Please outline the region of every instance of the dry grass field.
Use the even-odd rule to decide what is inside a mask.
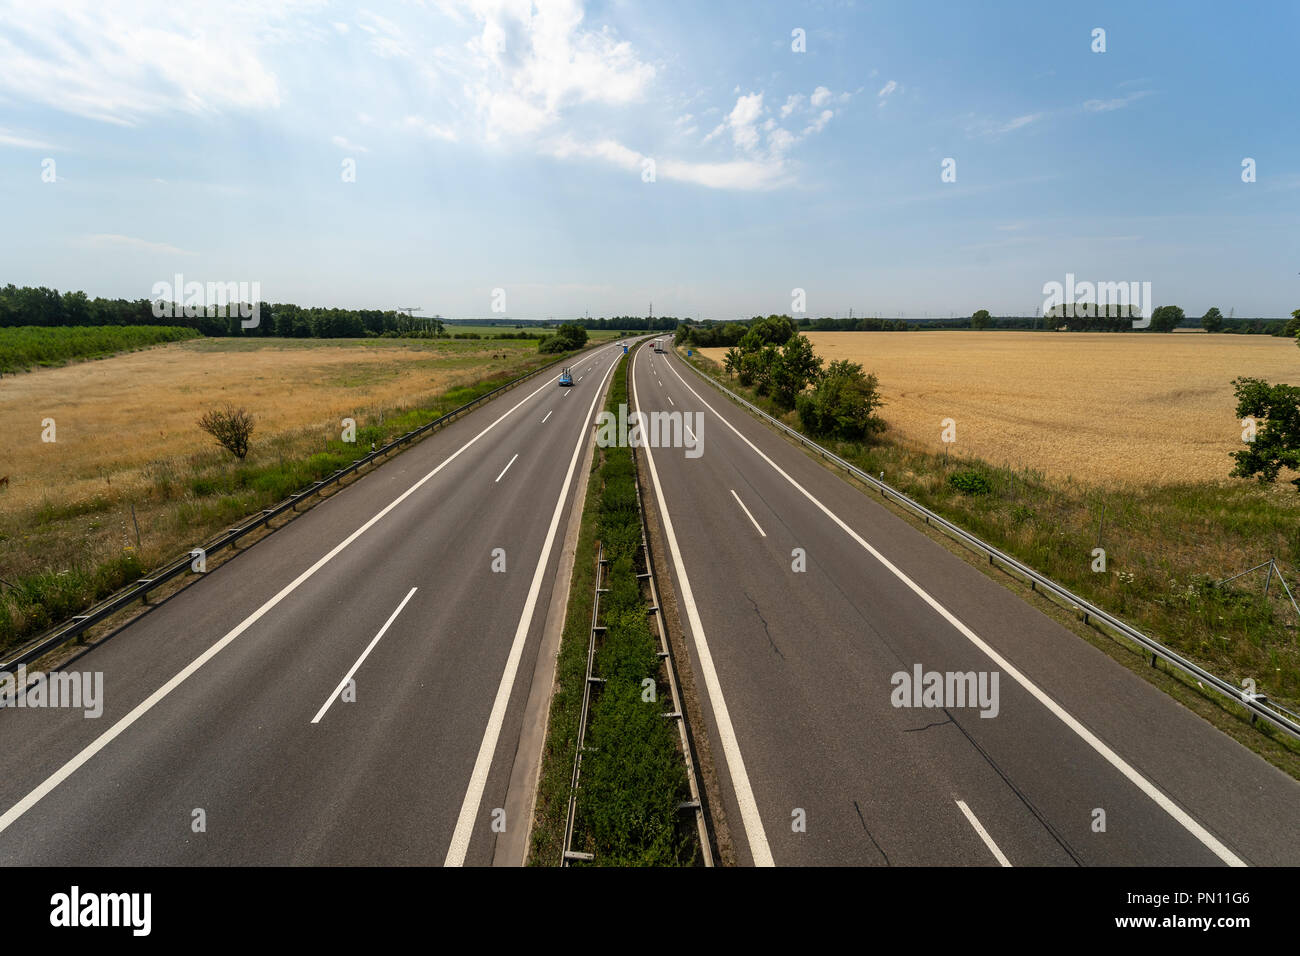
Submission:
[[[0,650],[60,620],[253,513],[349,463],[361,451],[434,418],[498,383],[556,359],[538,353],[536,340],[198,339],[104,359],[9,376],[0,381],[0,432],[8,438],[0,455],[0,517]],[[196,426],[203,411],[227,404],[245,407],[257,420],[246,460],[238,462]],[[341,441],[344,417],[357,421],[356,444]],[[55,420],[55,442],[41,441],[44,419]]]
[[[828,362],[846,358],[877,374],[886,404],[881,413],[894,437],[932,451],[942,451],[941,420],[950,417],[957,423],[952,453],[980,458],[995,464],[1036,469],[1053,478],[1071,478],[1092,485],[1123,483],[1148,485],[1201,480],[1226,480],[1233,463],[1228,454],[1241,446],[1241,431],[1230,381],[1241,375],[1300,385],[1300,351],[1292,340],[1265,336],[935,331],[931,332],[808,333],[816,352]],[[704,355],[720,362],[725,349],[705,349]]]
[[[52,499],[65,507],[98,495],[116,496],[142,488],[160,463],[208,450],[214,443],[194,425],[203,410],[226,403],[246,407],[258,420],[254,443],[310,428],[337,439],[345,415],[361,421],[367,411],[416,404],[422,398],[517,365],[521,356],[535,354],[536,342],[470,342],[420,341],[201,339],[102,360],[6,378],[0,386],[0,432],[8,436],[0,475],[10,476],[8,492],[0,492],[3,512],[22,511]],[[41,442],[41,420],[55,419],[56,442]]]

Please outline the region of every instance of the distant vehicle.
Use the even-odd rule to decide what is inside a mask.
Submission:
[[[572,386],[574,385],[570,367],[563,368],[559,378],[559,386]]]
[[[664,353],[663,340],[661,339],[654,339],[654,351],[658,353]]]

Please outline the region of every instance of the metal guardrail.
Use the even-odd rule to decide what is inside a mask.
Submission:
[[[650,611],[655,616],[660,645],[659,658],[664,661],[670,687],[673,710],[663,716],[676,721],[679,734],[679,742],[686,767],[690,799],[679,805],[679,810],[690,810],[695,814],[701,853],[705,867],[715,866],[707,818],[697,772],[698,764],[688,731],[678,676],[662,608],[654,565],[654,558],[647,533],[645,511],[640,468],[634,451],[633,462],[639,514],[641,518],[642,550],[647,570],[638,576],[648,581],[652,604]]]
[[[15,655],[0,663],[0,671],[7,671],[37,659],[138,600],[146,600],[148,592],[192,569],[200,551],[205,561],[207,557],[235,544],[243,537],[289,510],[295,510],[298,503],[444,424],[500,394],[573,359],[573,355],[568,355],[503,384],[403,435],[288,498],[273,508],[265,509],[248,523],[230,530],[214,542],[191,550],[186,555],[65,622],[21,648]],[[582,351],[590,351],[611,344],[607,340]]]
[[[590,861],[594,859],[593,854],[572,850],[572,842],[575,825],[582,756],[587,749],[584,743],[593,684],[605,682],[603,678],[594,675],[594,665],[596,634],[605,628],[598,624],[599,616],[600,596],[610,589],[602,587],[603,573],[609,562],[604,556],[602,540],[598,547],[591,626],[589,632],[583,694],[571,782],[561,861],[561,867],[567,867],[571,861]]]
[[[1251,714],[1251,722],[1263,718],[1293,738],[1300,740],[1300,716],[1268,701],[1266,695],[1250,693],[1209,672],[1123,621],[1082,598],[1016,559],[971,534],[877,478],[865,472],[754,405],[688,361],[686,365],[704,380],[740,405],[820,456],[848,472],[856,479],[879,491],[883,498],[891,499],[971,549],[986,556],[991,564],[1022,577],[1032,588],[1080,615],[1085,624],[1101,624],[1144,648],[1151,656],[1151,666],[1162,660],[1240,704]]]

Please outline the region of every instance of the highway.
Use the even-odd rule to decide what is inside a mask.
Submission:
[[[719,770],[728,824],[742,863],[762,865],[1295,865],[1300,862],[1300,785],[897,516],[726,399],[674,355],[637,352],[630,381],[634,406],[645,412],[690,413],[703,453],[664,447],[647,449],[652,494],[663,519],[676,594]],[[894,706],[895,674],[916,672],[997,674],[996,707],[938,707]]]
[[[433,434],[155,607],[62,669],[104,674],[104,714],[95,720],[69,709],[0,709],[6,772],[0,779],[0,863],[9,865],[488,864],[501,828],[527,828],[526,819],[501,819],[538,648],[590,422],[622,347],[615,344],[573,358],[575,387],[560,389],[555,372],[527,382]]]

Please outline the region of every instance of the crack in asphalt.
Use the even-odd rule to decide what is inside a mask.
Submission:
[[[1078,867],[1085,865],[1075,850],[1065,837],[1046,817],[1030,799],[1027,794],[1016,785],[992,757],[990,753],[977,743],[967,730],[955,720],[947,708],[943,708],[945,713],[975,750],[1036,819]]]
[[[784,661],[785,659],[784,655],[779,648],[772,637],[768,623],[761,612],[755,600],[745,591],[744,595],[750,602],[756,615],[762,623],[765,635],[767,636],[772,651]]]
[[[906,728],[903,732],[919,732],[927,730],[931,728],[941,726],[955,722],[949,714],[948,720],[933,722],[918,728]]]
[[[853,804],[862,826],[872,843],[885,861],[887,866],[892,866],[892,862],[876,840],[867,826],[861,810],[858,801],[854,799]]]

